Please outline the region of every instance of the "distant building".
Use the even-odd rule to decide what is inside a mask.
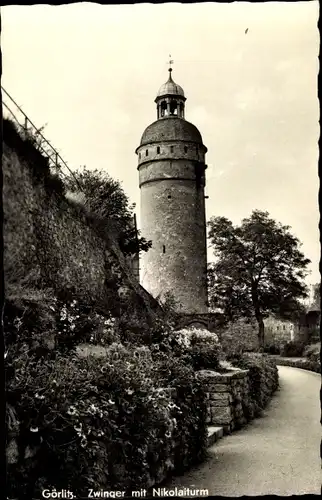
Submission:
[[[320,339],[320,326],[321,310],[310,310],[301,315],[298,322],[295,325],[295,339],[305,343],[309,343],[318,342]]]
[[[273,344],[282,345],[288,342],[295,340],[295,326],[293,322],[285,320],[278,319],[273,317],[269,317],[264,320],[265,330],[265,345]]]
[[[306,344],[320,341],[320,318],[321,314],[319,310],[310,310],[307,312],[302,314],[297,321],[294,322],[270,317],[264,320],[265,328],[265,345],[274,344],[281,345],[291,341],[298,341]]]

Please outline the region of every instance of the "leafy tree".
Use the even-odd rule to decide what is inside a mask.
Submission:
[[[211,307],[222,308],[228,320],[232,321],[240,317],[256,319],[258,326],[258,334],[260,347],[264,345],[264,318],[272,314],[285,319],[292,319],[302,308],[299,300],[307,297],[307,288],[303,281],[307,273],[306,268],[310,261],[299,251],[300,241],[289,232],[290,226],[284,226],[270,218],[267,212],[254,210],[250,217],[242,220],[241,226],[233,226],[232,222],[224,217],[213,217],[209,223],[209,238],[213,247],[216,261],[209,266],[209,295]]]
[[[97,170],[89,170],[85,167],[76,171],[66,179],[66,186],[70,193],[75,193],[82,205],[86,207],[87,211],[101,220],[108,220],[118,236],[118,241],[121,249],[124,254],[129,255],[134,254],[140,251],[147,251],[151,246],[151,242],[142,237],[139,237],[139,231],[137,232],[133,221],[135,204],[131,204],[123,189],[119,181],[113,179],[105,172]]]
[[[313,285],[313,300],[311,305],[310,308],[316,310],[320,310],[321,306],[320,287],[321,286],[320,283],[316,283],[318,284]]]

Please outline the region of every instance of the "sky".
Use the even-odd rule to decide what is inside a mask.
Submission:
[[[135,150],[146,127],[156,119],[155,97],[160,86],[167,80],[169,55],[174,60],[172,78],[183,87],[186,97],[186,119],[197,126],[208,149],[206,179],[206,217],[225,216],[237,224],[255,209],[265,210],[277,221],[289,226],[302,243],[302,250],[311,261],[308,283],[320,282],[319,265],[320,258],[318,192],[319,186],[318,169],[319,107],[317,93],[318,57],[320,40],[318,31],[319,3],[314,0],[301,2],[226,3],[104,5],[85,3],[57,6],[6,6],[1,8],[3,69],[2,85],[38,127],[45,125],[44,134],[73,170],[85,165],[90,169],[106,170],[112,177],[119,180],[131,201],[137,204],[136,210],[140,226],[140,194]]]

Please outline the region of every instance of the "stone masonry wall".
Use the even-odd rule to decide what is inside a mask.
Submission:
[[[248,397],[248,371],[236,369],[230,373],[223,374],[210,370],[202,370],[198,372],[198,376],[203,381],[207,395],[208,405],[208,412],[207,423],[210,424],[224,427],[224,431],[228,433],[236,428],[240,427],[246,423],[246,419],[243,413],[242,401]]]
[[[178,140],[174,141],[161,142],[154,144],[144,145],[138,149],[138,159],[139,165],[143,165],[144,161],[161,160],[166,156],[167,160],[185,160],[185,159],[205,162],[205,154],[200,146],[192,142],[184,141],[180,142]]]
[[[272,361],[268,360],[262,368],[255,394],[249,375],[249,370],[234,369],[226,373],[219,373],[212,370],[199,370],[198,377],[203,383],[207,395],[208,407],[208,412],[207,421],[208,425],[220,426],[224,428],[224,432],[227,433],[240,428],[253,418],[259,415],[261,410],[266,406],[278,386],[278,376],[276,364]]]
[[[187,180],[170,179],[141,185],[141,235],[152,241],[152,248],[141,259],[141,283],[154,297],[161,296],[171,291],[182,306],[182,312],[191,312],[204,313],[208,312],[207,301],[206,262],[206,230],[204,216],[204,192],[203,187],[197,187],[195,180]]]
[[[131,272],[113,234],[106,223],[104,237],[95,228],[68,200],[46,188],[46,174],[37,180],[34,174],[47,168],[43,158],[36,150],[29,151],[24,142],[8,123],[4,121],[4,143],[3,166],[4,186],[3,190],[4,206],[4,265],[7,293],[22,287],[27,289],[36,286],[58,287],[62,289],[74,289],[78,296],[85,300],[89,297],[103,309],[117,316],[137,317],[141,322],[152,321],[162,313],[160,306],[139,284]]]

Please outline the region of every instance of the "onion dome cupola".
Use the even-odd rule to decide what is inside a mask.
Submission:
[[[159,119],[171,117],[184,118],[184,113],[185,103],[186,99],[182,87],[175,83],[172,78],[172,68],[169,68],[169,77],[166,83],[161,86],[156,97],[155,101],[157,105],[157,118]]]

